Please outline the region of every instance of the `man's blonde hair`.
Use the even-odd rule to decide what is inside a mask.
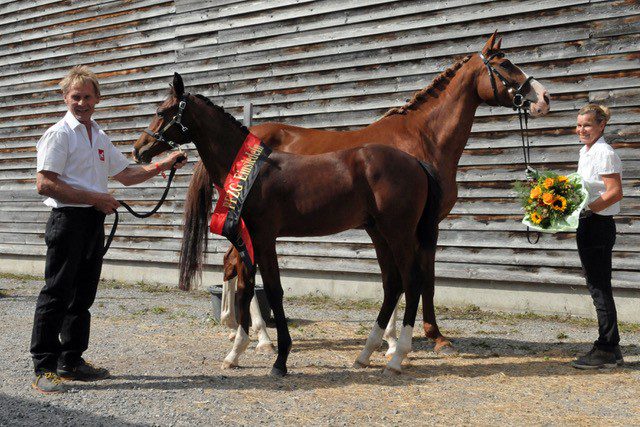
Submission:
[[[605,106],[596,104],[588,104],[581,108],[578,115],[582,115],[590,113],[594,114],[595,119],[599,123],[607,123],[611,117],[611,113],[609,108]]]
[[[81,65],[73,67],[65,77],[61,81],[59,84],[62,90],[64,96],[74,87],[83,85],[88,82],[92,83],[95,91],[96,96],[100,97],[100,86],[96,75],[87,66]]]

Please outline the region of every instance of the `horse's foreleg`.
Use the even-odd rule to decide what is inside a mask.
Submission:
[[[258,343],[256,349],[257,352],[268,354],[272,354],[276,352],[267,331],[266,324],[262,316],[259,305],[257,295],[251,300],[250,309],[251,321],[253,330],[258,336]]]
[[[276,360],[271,371],[271,376],[281,377],[285,376],[287,372],[287,367],[286,365],[292,342],[288,327],[283,305],[283,290],[281,285],[277,258],[275,248],[275,240],[265,245],[265,242],[261,239],[260,244],[261,248],[256,250],[256,257],[260,270],[264,285],[265,292],[271,308],[273,312],[276,325],[278,345]]]
[[[249,337],[250,303],[254,293],[255,277],[246,274],[242,276],[242,280],[238,282],[239,306],[239,316],[240,324],[237,331],[232,349],[223,361],[222,368],[224,369],[238,366],[240,356],[245,352],[249,342]]]

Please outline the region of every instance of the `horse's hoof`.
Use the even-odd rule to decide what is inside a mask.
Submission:
[[[287,374],[286,369],[286,368],[283,370],[279,368],[275,367],[273,367],[270,373],[270,374],[272,377],[281,378],[285,376]]]
[[[275,348],[271,342],[265,342],[267,343],[262,343],[257,345],[255,351],[260,354],[266,354],[268,355],[275,354]]]
[[[355,360],[353,364],[353,367],[359,369],[364,369],[369,367],[370,366],[367,362],[366,364],[358,360]]]
[[[221,366],[221,369],[225,370],[237,368],[239,367],[239,365],[231,362],[225,361],[224,360]]]
[[[397,377],[401,375],[401,371],[395,369],[388,366],[384,368],[383,374],[384,376],[391,377]]]
[[[451,342],[446,342],[441,344],[436,344],[434,348],[434,353],[439,356],[453,356],[458,355],[458,351],[453,345]]]

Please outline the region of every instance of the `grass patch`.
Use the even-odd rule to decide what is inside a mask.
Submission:
[[[5,297],[9,297],[10,295],[9,291],[4,289],[0,289],[0,298]]]
[[[140,310],[135,311],[130,314],[135,317],[145,315],[150,313],[158,315],[164,314],[168,312],[168,309],[164,307],[160,306],[156,306],[151,308],[146,307]]]
[[[37,276],[24,274],[4,273],[0,273],[0,279],[15,280],[22,281],[43,280],[43,276]]]
[[[191,296],[202,298],[209,298],[210,296],[209,292],[205,290],[194,290],[187,292],[181,290],[177,287],[154,283],[148,283],[144,281],[138,281],[134,283],[123,282],[121,281],[109,279],[100,279],[100,287],[107,289],[119,289],[138,290],[149,293],[164,293],[187,294]]]

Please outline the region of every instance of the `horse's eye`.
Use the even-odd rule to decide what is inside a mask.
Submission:
[[[502,62],[501,61],[500,66],[503,68],[510,71],[515,69],[514,65],[508,60],[506,60]]]

